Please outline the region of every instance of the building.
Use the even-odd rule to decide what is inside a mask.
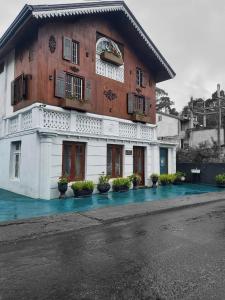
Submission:
[[[134,172],[140,173],[142,177],[142,184],[149,184],[149,175],[154,172],[159,173],[160,169],[159,157],[161,148],[164,172],[175,173],[176,163],[175,144],[158,141],[156,131],[155,87],[156,83],[173,78],[175,73],[144,31],[132,13],[123,1],[103,1],[74,4],[25,6],[0,40],[0,152],[1,162],[0,187],[15,192],[36,198],[50,199],[58,196],[57,181],[60,175],[67,173],[72,181],[88,179],[97,182],[99,176],[103,171],[112,177],[128,176]]]
[[[178,144],[176,145],[181,148],[182,138],[184,134],[184,133],[181,129],[181,117],[177,116],[171,114],[158,111],[157,112],[156,116],[157,130],[157,136],[159,140],[168,140],[173,141]]]

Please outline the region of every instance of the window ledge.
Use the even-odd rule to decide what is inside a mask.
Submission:
[[[91,103],[89,101],[72,99],[63,99],[61,100],[60,101],[60,107],[64,108],[75,109],[81,111],[90,111],[91,109]]]

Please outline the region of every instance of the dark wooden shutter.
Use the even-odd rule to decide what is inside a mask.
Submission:
[[[70,61],[72,60],[72,39],[67,37],[63,37],[63,59]]]
[[[28,75],[24,75],[23,73],[22,78],[22,84],[21,82],[22,86],[22,99],[25,100],[28,98]]]
[[[151,104],[150,103],[150,98],[149,97],[145,97],[145,110],[144,111],[145,115],[149,115],[150,111]]]
[[[87,101],[91,101],[92,93],[91,80],[87,79],[85,81],[85,100]]]
[[[128,107],[127,105],[128,109],[128,114],[133,114],[134,112],[134,107],[135,95],[131,93],[128,93]]]
[[[11,83],[11,105],[14,105],[15,103],[15,83],[13,80]]]
[[[144,89],[147,85],[147,75],[143,70],[142,77],[142,81],[141,85]]]
[[[65,98],[65,81],[66,73],[63,71],[56,70],[55,75],[55,97],[61,98]]]

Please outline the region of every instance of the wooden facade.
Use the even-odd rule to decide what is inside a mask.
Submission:
[[[16,111],[33,103],[37,102],[72,109],[76,109],[96,114],[155,124],[155,81],[151,71],[146,65],[145,58],[142,54],[135,50],[130,40],[124,35],[120,34],[114,23],[104,15],[92,15],[58,20],[53,20],[52,22],[42,21],[38,27],[34,27],[32,39],[29,37],[24,37],[24,43],[20,42],[20,46],[16,46],[15,78],[22,74],[29,75],[28,80],[27,98],[14,105],[14,110]],[[96,74],[96,39],[98,33],[111,39],[123,47],[124,73],[124,83]],[[89,85],[89,97],[88,102],[73,104],[70,99],[63,99],[55,96],[55,75],[57,71],[66,72],[84,79],[84,91]],[[78,64],[76,65],[63,58],[63,37],[67,37],[79,43],[79,57]],[[135,95],[143,97],[149,101],[148,109],[145,116],[140,116],[128,112],[128,101],[129,95]],[[136,73],[137,67],[143,71],[145,83],[143,86],[137,86]],[[55,49],[50,49],[49,44],[52,37],[55,42]],[[110,93],[113,93],[114,97],[109,98]]]

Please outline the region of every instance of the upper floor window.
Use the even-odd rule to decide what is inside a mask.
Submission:
[[[128,93],[128,114],[136,114],[145,115],[149,115],[151,105],[150,102],[150,98],[139,95],[132,93]]]
[[[66,74],[66,85],[65,90],[66,98],[71,98],[79,100],[83,99],[83,88],[84,86],[83,79],[79,77],[74,76],[70,74]]]
[[[26,99],[27,97],[27,76],[26,76],[23,74],[22,74],[13,81],[12,80],[11,87],[11,104],[14,105],[21,101]]]
[[[140,87],[146,87],[146,75],[142,69],[138,67],[136,69],[136,85]]]
[[[124,82],[124,62],[122,49],[123,47],[110,39],[99,35],[98,36],[96,44],[96,73],[103,76],[122,82]]]
[[[92,87],[91,80],[82,78],[82,77],[72,75],[72,74],[64,72],[65,71],[56,70],[55,75],[55,97],[61,98],[64,99],[79,100],[83,100],[90,101],[92,97]]]
[[[69,61],[74,64],[79,64],[79,43],[76,41],[72,40],[72,39],[67,37],[63,37],[63,57],[64,59]]]
[[[162,121],[162,116],[159,115],[158,118],[158,122]]]
[[[136,68],[136,83],[138,86],[142,86],[143,77],[143,73],[141,69],[140,68]]]

